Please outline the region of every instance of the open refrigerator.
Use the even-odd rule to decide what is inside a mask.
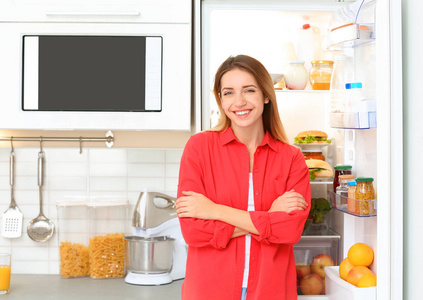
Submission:
[[[370,214],[351,213],[344,207],[334,204],[333,179],[311,182],[312,198],[325,197],[334,207],[325,218],[324,226],[315,230],[305,230],[300,242],[293,247],[298,261],[323,253],[330,255],[337,266],[347,255],[348,249],[357,242],[367,243],[374,251],[375,258],[371,268],[378,278],[377,287],[358,290],[340,282],[332,282],[325,295],[307,296],[299,294],[299,299],[402,299],[402,141],[401,50],[400,1],[377,0],[340,1],[316,0],[287,1],[205,0],[195,2],[194,8],[198,16],[195,21],[195,71],[202,76],[195,84],[195,96],[201,104],[196,111],[201,116],[201,130],[209,128],[217,121],[218,112],[212,92],[214,74],[220,64],[230,55],[245,54],[255,57],[263,63],[271,74],[276,75],[286,73],[288,61],[304,59],[307,72],[311,68],[309,59],[335,61],[340,56],[346,57],[350,63],[350,81],[362,83],[362,96],[371,103],[358,111],[347,110],[341,113],[333,109],[334,95],[331,90],[313,90],[309,81],[303,90],[280,90],[277,80],[275,85],[280,115],[291,144],[298,133],[305,130],[321,130],[327,133],[333,143],[320,149],[332,167],[339,165],[351,165],[354,177],[372,177],[377,196],[372,202],[372,210]],[[301,31],[303,24],[308,24],[318,33],[319,39],[316,52],[315,33],[312,40]],[[303,49],[314,50],[312,55]]]

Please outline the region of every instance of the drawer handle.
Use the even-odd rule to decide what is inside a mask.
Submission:
[[[141,12],[137,11],[118,12],[108,11],[73,11],[75,12],[67,11],[47,11],[46,14],[48,16],[117,16],[115,17],[124,16],[139,16]]]

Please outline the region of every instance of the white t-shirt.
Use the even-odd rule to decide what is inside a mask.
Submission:
[[[248,234],[245,237],[245,259],[244,268],[243,283],[241,287],[246,288],[248,284],[249,268],[250,254],[251,240],[251,236],[252,235]],[[253,178],[252,173],[249,173],[249,184],[248,205],[248,211],[253,211],[255,210],[254,203],[253,182]]]

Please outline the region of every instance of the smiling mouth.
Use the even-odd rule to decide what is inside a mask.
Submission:
[[[238,111],[234,112],[237,116],[241,116],[246,115],[252,110],[244,110],[242,111]]]

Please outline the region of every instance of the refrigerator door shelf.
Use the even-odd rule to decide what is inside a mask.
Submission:
[[[330,190],[330,202],[333,208],[337,209],[337,210],[354,216],[361,217],[370,217],[377,216],[377,199],[365,200],[359,200],[346,197],[340,195]]]
[[[377,296],[377,287],[359,288],[340,278],[339,273],[339,266],[333,266],[324,268],[326,277],[325,283],[326,287],[326,294],[329,300],[336,300],[340,299],[347,300],[364,300],[362,299],[371,300],[376,300]]]
[[[362,24],[350,23],[331,30],[328,35],[328,49],[335,49],[349,47],[355,47],[375,41],[374,24]]]
[[[332,128],[349,129],[368,129],[377,127],[376,118],[376,111],[368,111],[364,112],[340,113],[330,113],[330,125]]]

